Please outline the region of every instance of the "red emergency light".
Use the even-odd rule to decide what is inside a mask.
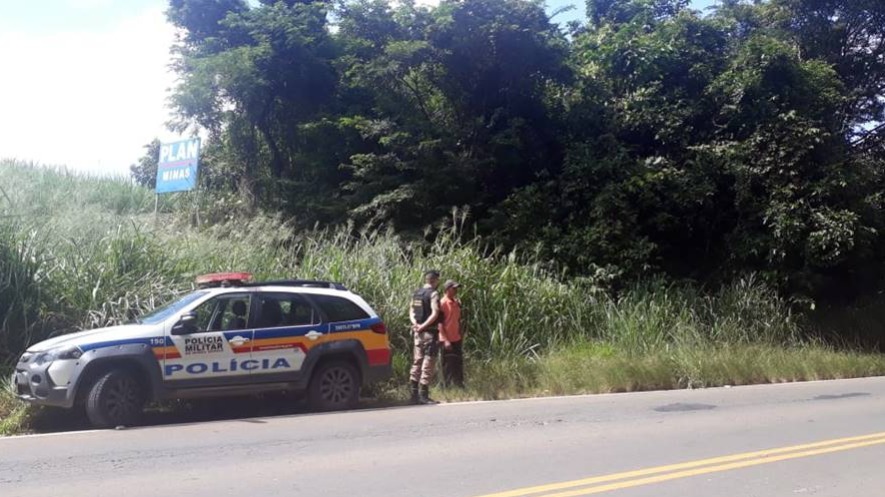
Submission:
[[[215,273],[198,276],[195,280],[195,282],[200,288],[223,286],[236,286],[252,280],[253,274],[246,272],[224,272],[222,273]]]

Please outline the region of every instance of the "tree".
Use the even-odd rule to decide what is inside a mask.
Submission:
[[[541,4],[522,0],[469,0],[461,2],[447,1],[431,12],[407,3],[380,16],[385,7],[374,5],[344,12],[362,16],[372,8],[378,26],[389,26],[391,20],[401,26],[391,32],[357,32],[355,19],[343,17],[343,36],[365,36],[347,44],[361,48],[353,57],[350,85],[371,97],[374,105],[350,121],[372,145],[369,151],[353,155],[347,166],[354,176],[347,186],[354,216],[376,222],[392,221],[402,229],[420,229],[447,215],[452,207],[469,206],[478,217],[505,198],[513,188],[529,184],[543,171],[558,164],[560,151],[546,101],[547,88],[568,80],[565,38],[550,21]]]
[[[138,185],[155,190],[160,148],[161,145],[160,140],[156,138],[149,143],[144,145],[145,153],[136,164],[130,165],[130,172],[133,179]]]
[[[193,47],[211,45],[222,42],[224,29],[223,22],[228,15],[242,13],[248,10],[248,3],[244,0],[170,0],[167,12],[167,17],[170,22],[183,30],[180,34],[180,42]]]
[[[858,141],[868,135],[870,131],[863,126],[872,122],[880,123],[885,121],[885,3],[877,0],[773,0],[772,10],[779,9],[781,14],[772,18],[779,20],[779,24],[801,48],[801,58],[807,60],[819,60],[828,64],[835,70],[846,89],[846,96],[839,114],[843,122],[841,132]]]
[[[609,8],[618,8],[618,15],[600,11],[598,24],[592,25],[574,41],[573,58],[580,80],[565,97],[564,139],[568,144],[562,173],[543,185],[533,185],[514,194],[499,211],[497,224],[504,226],[503,235],[510,244],[527,238],[545,248],[547,254],[580,274],[603,272],[633,278],[654,270],[682,276],[701,276],[714,266],[720,245],[710,242],[711,231],[717,233],[719,173],[692,159],[692,148],[709,141],[716,128],[709,125],[715,114],[706,90],[726,66],[729,50],[727,37],[714,20],[701,18],[691,11],[678,9],[681,2],[672,2],[672,14],[661,15],[663,2],[609,2]],[[531,198],[542,194],[542,200]]]
[[[171,101],[179,117],[178,128],[196,124],[209,130],[216,136],[222,135],[235,120],[244,119],[256,132],[239,135],[253,140],[246,147],[267,150],[268,162],[247,164],[247,174],[256,179],[268,172],[274,180],[299,176],[302,172],[294,162],[301,149],[301,127],[317,118],[334,91],[336,79],[331,63],[335,53],[330,34],[326,28],[327,8],[323,3],[276,2],[250,8],[240,2],[197,0],[175,0],[170,7],[167,17],[185,32],[175,48],[179,57],[176,67],[182,79]],[[208,3],[212,4],[206,16],[192,15]]]
[[[588,22],[564,35],[538,0],[443,0],[437,7],[381,0],[300,1],[171,0],[168,17],[181,31],[175,49],[180,82],[172,99],[179,129],[202,126],[211,134],[201,181],[212,189],[235,190],[261,207],[282,212],[302,225],[352,222],[356,228],[390,224],[406,235],[433,237],[433,226],[457,207],[469,209],[475,231],[502,248],[532,247],[574,275],[588,275],[618,284],[653,274],[716,283],[750,272],[758,273],[790,295],[832,299],[883,288],[885,248],[885,176],[885,3],[874,0],[721,0],[708,16],[689,9],[687,0],[587,0]]]
[[[661,10],[662,3],[638,1],[598,2],[598,20],[576,39],[574,52],[580,78],[567,106],[568,149],[562,174],[545,184],[534,184],[511,195],[498,214],[506,242],[535,242],[578,274],[606,274],[630,279],[657,272],[705,281],[728,279],[747,271],[757,271],[789,294],[833,298],[838,287],[841,298],[880,285],[882,272],[875,261],[882,252],[882,216],[877,207],[882,178],[870,153],[865,160],[852,151],[844,108],[854,94],[831,61],[807,57],[790,31],[783,29],[777,4],[725,5],[712,17],[701,18],[687,9]]]

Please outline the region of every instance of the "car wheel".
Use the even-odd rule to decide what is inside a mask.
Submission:
[[[309,401],[312,408],[323,411],[349,409],[355,407],[359,401],[361,384],[359,374],[354,366],[347,362],[331,362],[322,365],[313,373],[309,388]]]
[[[135,425],[141,418],[145,401],[144,389],[135,377],[123,370],[112,370],[98,378],[89,390],[85,405],[87,415],[92,425],[98,428]]]

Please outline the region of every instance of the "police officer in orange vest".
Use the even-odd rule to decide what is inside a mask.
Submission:
[[[410,373],[411,401],[415,404],[433,404],[438,403],[429,397],[429,385],[433,378],[439,345],[437,326],[441,317],[440,308],[440,297],[437,289],[441,275],[435,270],[425,271],[424,277],[425,285],[413,293],[410,308],[410,316],[414,344],[413,353],[413,361]]]

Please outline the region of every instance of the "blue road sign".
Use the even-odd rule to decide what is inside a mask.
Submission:
[[[156,181],[156,193],[163,193],[193,190],[196,186],[199,162],[200,144],[200,137],[166,144],[161,144],[159,156],[158,169]]]

